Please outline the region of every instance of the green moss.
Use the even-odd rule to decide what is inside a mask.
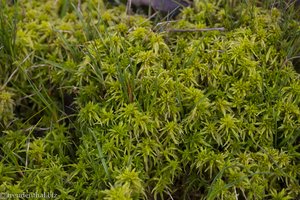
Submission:
[[[235,199],[297,199],[300,194],[299,177],[300,86],[300,79],[292,63],[299,53],[299,22],[292,9],[283,12],[279,7],[270,9],[257,0],[257,4],[204,0],[194,2],[194,7],[184,9],[174,22],[156,24],[157,18],[152,21],[141,15],[126,16],[124,5],[106,8],[107,2],[97,1],[81,1],[80,11],[76,1],[25,1],[22,5],[8,6],[1,0],[0,29],[0,73],[4,75],[0,77],[0,128],[1,134],[0,191],[11,193],[36,193],[50,192],[58,194],[59,199]],[[198,32],[199,28],[225,27],[225,31]],[[174,29],[189,29],[194,31],[174,32]]]

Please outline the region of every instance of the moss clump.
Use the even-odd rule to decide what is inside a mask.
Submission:
[[[299,21],[292,17],[293,11],[284,16],[280,9],[240,3],[233,6],[226,2],[196,1],[194,7],[184,9],[176,22],[156,24],[142,16],[126,16],[124,6],[106,9],[107,2],[95,1],[83,1],[78,10],[76,2],[59,1],[55,3],[48,1],[29,1],[20,6],[8,7],[2,1],[4,15],[0,15],[0,23],[14,25],[9,30],[0,25],[0,54],[0,70],[6,75],[0,77],[0,126],[1,136],[0,191],[10,193],[38,193],[49,192],[57,194],[60,199],[191,199],[296,199],[300,195],[299,178],[300,80],[293,67],[292,59],[298,52]],[[207,27],[224,27],[226,31],[190,32],[175,32],[171,30],[186,29],[196,30]],[[7,31],[14,32],[17,36],[11,38]],[[13,43],[2,43],[9,37]],[[292,29],[287,32],[285,26]]]

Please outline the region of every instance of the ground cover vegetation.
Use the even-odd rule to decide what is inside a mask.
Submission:
[[[166,23],[166,18],[157,17],[149,20],[147,15],[126,15],[125,5],[113,6],[108,2],[99,0],[74,1],[70,0],[47,1],[43,0],[19,1],[13,5],[1,0],[0,13],[0,193],[51,192],[58,194],[58,199],[94,199],[117,200],[142,199],[285,199],[300,199],[300,109],[300,78],[296,71],[300,47],[300,29],[298,16],[293,6],[280,1],[245,1],[195,0],[193,7],[184,8],[173,22]],[[223,26],[224,31],[200,31],[177,32],[173,30],[196,30]]]

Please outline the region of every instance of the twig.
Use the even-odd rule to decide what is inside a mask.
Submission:
[[[26,129],[21,129],[21,130],[26,132],[30,132],[34,130],[39,131],[46,131],[51,130],[51,127],[44,128],[40,127],[36,127],[32,126]]]
[[[243,189],[240,188],[240,189],[242,192],[243,196],[245,200],[248,200],[245,193]]]
[[[225,28],[223,27],[219,27],[221,28],[211,28],[195,29],[170,29],[166,31],[168,32],[199,32],[214,31],[225,31]]]
[[[300,55],[296,56],[288,58],[287,57],[287,61],[295,59],[300,58]]]
[[[174,200],[172,196],[169,191],[167,192],[171,199],[172,200]]]
[[[237,194],[236,187],[234,187],[235,196],[236,200],[240,199],[237,197],[240,195]]]
[[[30,145],[30,139],[28,138],[27,142],[26,155],[25,168],[26,170],[28,166],[29,149]]]
[[[131,0],[128,0],[127,2],[126,9],[126,13],[127,15],[130,14],[131,10],[131,3],[132,5]]]
[[[292,60],[295,59],[300,58],[300,55],[292,57],[289,58],[286,58],[282,65],[283,68],[287,63],[287,62]]]
[[[168,26],[168,24],[177,22],[180,20],[171,20],[167,21],[163,21],[156,24],[155,27],[160,26],[167,24]]]
[[[80,13],[82,13],[81,10],[81,0],[78,0],[77,8]]]
[[[154,27],[153,30],[160,29],[162,29],[164,25],[166,28],[169,24],[178,22],[180,20],[167,20],[169,21],[165,21],[157,23]]]

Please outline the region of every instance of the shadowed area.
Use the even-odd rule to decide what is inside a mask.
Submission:
[[[181,0],[131,0],[131,4],[135,6],[151,6],[154,10],[159,11],[165,13],[171,12],[180,8],[189,6],[191,3],[187,1]]]

